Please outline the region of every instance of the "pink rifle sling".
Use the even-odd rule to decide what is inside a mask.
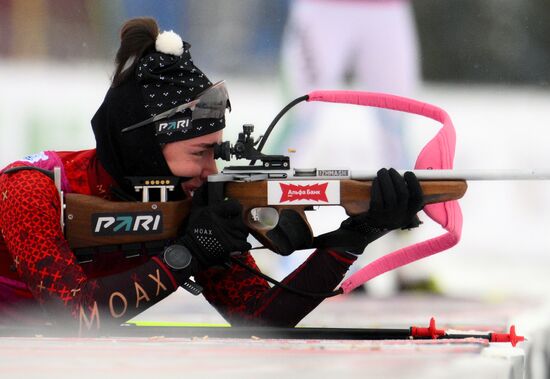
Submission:
[[[429,104],[406,98],[387,94],[356,91],[314,91],[308,94],[308,101],[330,102],[361,105],[388,109],[425,116],[441,123],[442,127],[431,141],[427,143],[420,153],[416,161],[415,169],[452,169],[454,160],[456,139],[454,127],[448,114],[440,108]],[[370,263],[343,282],[341,286],[344,293],[348,293],[364,283],[386,272],[450,248],[459,242],[462,229],[462,215],[460,207],[457,201],[450,201],[442,203],[430,204],[424,207],[424,212],[432,219],[443,227],[447,232],[439,236],[392,252]]]

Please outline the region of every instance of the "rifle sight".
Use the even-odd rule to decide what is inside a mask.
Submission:
[[[267,155],[260,152],[256,147],[262,139],[261,136],[256,142],[252,134],[254,130],[254,125],[250,124],[245,124],[243,127],[243,132],[239,133],[237,140],[232,147],[230,141],[225,141],[219,144],[214,147],[214,159],[222,159],[230,162],[232,156],[238,159],[246,159],[252,161],[261,160],[263,168],[279,168],[288,169],[290,166],[288,157],[281,155]]]

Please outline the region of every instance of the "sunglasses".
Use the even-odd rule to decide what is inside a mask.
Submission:
[[[197,98],[187,103],[179,105],[150,118],[122,129],[122,133],[128,132],[163,119],[170,118],[178,113],[182,113],[188,109],[192,112],[191,120],[214,118],[223,118],[227,109],[231,112],[231,107],[225,81],[222,80],[214,84],[197,96]]]

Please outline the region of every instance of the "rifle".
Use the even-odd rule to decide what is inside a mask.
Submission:
[[[284,255],[292,252],[287,241],[285,246],[283,226],[289,218],[302,220],[300,230],[293,233],[308,235],[301,243],[305,249],[314,238],[304,212],[326,205],[330,206],[341,205],[349,215],[355,215],[368,210],[373,173],[354,172],[344,169],[293,169],[289,157],[282,155],[266,155],[261,152],[274,126],[289,109],[303,101],[315,101],[353,104],[383,108],[421,115],[440,122],[443,126],[436,135],[422,150],[416,162],[416,167],[426,169],[416,172],[424,192],[427,214],[447,231],[444,235],[401,249],[375,260],[343,282],[339,289],[328,294],[307,294],[323,297],[349,292],[359,285],[383,273],[454,246],[460,239],[462,218],[458,204],[455,200],[461,198],[467,189],[464,177],[454,177],[452,172],[441,179],[433,176],[434,172],[452,168],[454,156],[455,134],[451,119],[445,111],[435,106],[414,100],[386,94],[351,91],[315,91],[294,100],[281,110],[257,142],[252,136],[253,125],[244,125],[235,145],[225,142],[215,148],[215,158],[229,160],[233,157],[250,161],[248,166],[232,166],[224,168],[221,173],[208,177],[208,201],[220,201],[227,197],[237,198],[243,205],[245,222],[254,236],[269,249]],[[190,201],[168,202],[149,202],[149,190],[159,189],[161,200],[168,198],[166,193],[178,184],[167,178],[133,178],[138,182],[133,186],[142,193],[142,202],[116,203],[70,194],[66,196],[65,234],[78,259],[79,250],[98,250],[100,246],[158,242],[176,237],[179,228],[190,208]],[[281,287],[285,285],[254,272]],[[231,262],[241,265],[240,261],[231,256]],[[148,254],[154,249],[146,248]]]
[[[230,160],[231,156],[261,163],[244,166],[230,166],[223,169],[221,173],[208,177],[209,200],[229,198],[237,199],[243,206],[244,221],[253,236],[270,250],[281,253],[281,247],[274,242],[276,229],[283,214],[289,211],[300,217],[313,236],[305,212],[320,206],[342,206],[349,216],[368,211],[373,174],[355,173],[347,169],[292,169],[288,156],[262,154],[256,147],[262,139],[255,141],[252,135],[254,126],[246,124],[233,147],[227,140],[216,148],[215,157]],[[77,194],[64,194],[65,210],[65,234],[70,246],[78,253],[79,249],[111,245],[120,245],[176,238],[179,229],[190,210],[191,200],[167,201],[167,192],[173,190],[177,182],[176,178],[133,178],[135,189],[142,192],[142,202],[114,202],[92,196]],[[466,180],[421,180],[421,184],[426,204],[442,202],[459,199],[466,193],[467,185]],[[161,201],[148,201],[153,190],[159,190]]]
[[[345,103],[389,109],[423,116],[441,123],[442,127],[433,139],[422,149],[415,166],[422,170],[414,170],[424,192],[427,215],[448,231],[442,235],[391,253],[372,262],[342,283],[339,293],[348,293],[361,284],[385,272],[452,247],[460,240],[462,220],[459,204],[455,200],[463,196],[467,188],[466,180],[528,180],[549,179],[550,173],[530,170],[452,170],[455,144],[455,132],[449,115],[442,109],[426,103],[393,95],[353,91],[315,91],[296,99],[280,111],[258,142],[252,138],[253,125],[245,125],[233,147],[226,141],[216,149],[216,158],[228,160],[232,157],[251,160],[248,166],[225,167],[221,173],[208,178],[209,199],[214,201],[228,197],[236,198],[243,204],[245,221],[253,235],[269,249],[280,253],[280,246],[274,243],[272,236],[282,216],[291,213],[300,217],[311,236],[311,228],[304,213],[318,206],[342,205],[349,216],[368,210],[371,182],[375,173],[328,169],[295,169],[291,167],[289,158],[283,155],[265,155],[261,151],[269,135],[280,118],[291,108],[302,101],[313,102]],[[100,246],[159,241],[176,237],[180,226],[190,209],[190,200],[165,202],[167,191],[174,189],[177,184],[166,178],[139,178],[135,188],[142,192],[142,202],[115,203],[83,195],[67,194],[64,198],[66,205],[62,219],[66,236],[78,259],[79,251],[91,249],[97,251]],[[159,189],[161,202],[149,201],[149,190]]]

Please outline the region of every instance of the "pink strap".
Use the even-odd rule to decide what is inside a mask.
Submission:
[[[354,104],[395,110],[424,116],[439,122],[443,125],[433,139],[429,141],[419,154],[415,165],[415,169],[452,169],[454,160],[456,139],[454,127],[448,114],[440,108],[429,104],[406,98],[387,94],[356,91],[315,91],[308,94],[308,101],[315,101]],[[424,209],[425,213],[436,222],[440,224],[447,232],[439,236],[398,250],[388,254],[372,262],[343,282],[341,287],[346,294],[371,279],[396,268],[450,248],[459,242],[462,229],[462,214],[457,200],[448,202],[426,205]]]

